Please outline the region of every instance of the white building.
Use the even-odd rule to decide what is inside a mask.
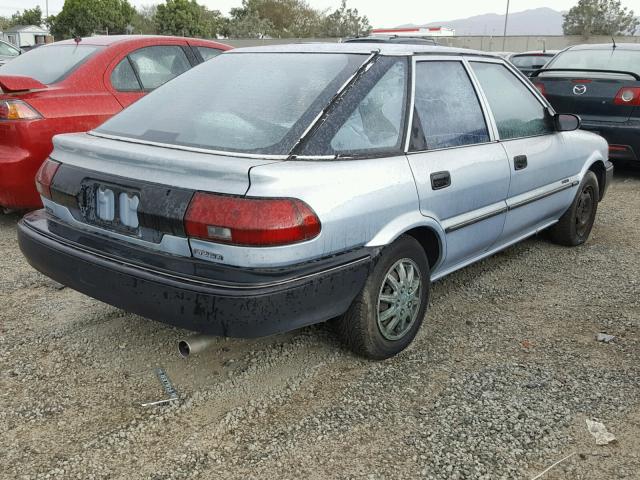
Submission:
[[[450,29],[452,28],[437,26],[439,27],[420,27],[400,28],[378,29],[374,29],[371,31],[371,35],[375,35],[388,36],[390,35],[412,37],[443,37],[445,36],[450,37],[455,36],[455,29]]]
[[[38,26],[32,25],[16,25],[5,30],[2,34],[2,39],[18,47],[32,47],[36,45],[40,45],[45,44],[49,35],[49,31]]]

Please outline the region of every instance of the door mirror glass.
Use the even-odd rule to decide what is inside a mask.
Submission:
[[[566,131],[573,131],[579,129],[581,124],[581,120],[579,116],[572,114],[556,114],[554,117],[554,121],[556,128],[556,130],[561,132]]]

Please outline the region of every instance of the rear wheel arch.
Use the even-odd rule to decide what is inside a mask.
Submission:
[[[411,236],[417,240],[423,248],[426,254],[431,272],[439,264],[442,258],[443,248],[442,241],[439,235],[433,228],[425,226],[409,229],[403,234]]]

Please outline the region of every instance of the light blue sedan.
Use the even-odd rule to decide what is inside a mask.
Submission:
[[[45,209],[27,215],[19,225],[20,248],[34,267],[63,284],[131,312],[207,334],[242,337],[269,335],[336,318],[345,341],[357,352],[374,359],[388,358],[409,346],[425,318],[431,282],[544,230],[558,243],[571,246],[586,242],[612,173],[607,144],[600,136],[579,130],[579,117],[557,114],[530,82],[507,61],[481,52],[420,45],[350,43],[289,45],[231,50],[169,82],[90,133],[56,136],[54,152],[39,172],[37,181]]]

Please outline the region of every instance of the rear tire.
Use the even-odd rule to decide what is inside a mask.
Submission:
[[[584,243],[588,238],[592,229],[596,214],[599,200],[599,189],[597,177],[594,172],[588,171],[585,175],[579,187],[578,192],[571,205],[556,224],[550,230],[550,235],[553,242],[567,246],[576,246]]]
[[[430,276],[428,260],[425,251],[416,239],[408,235],[404,235],[383,250],[377,263],[369,275],[363,289],[355,299],[347,312],[337,320],[336,325],[339,334],[345,343],[355,352],[370,359],[381,360],[395,355],[406,348],[415,337],[422,323],[427,308],[430,288]]]

